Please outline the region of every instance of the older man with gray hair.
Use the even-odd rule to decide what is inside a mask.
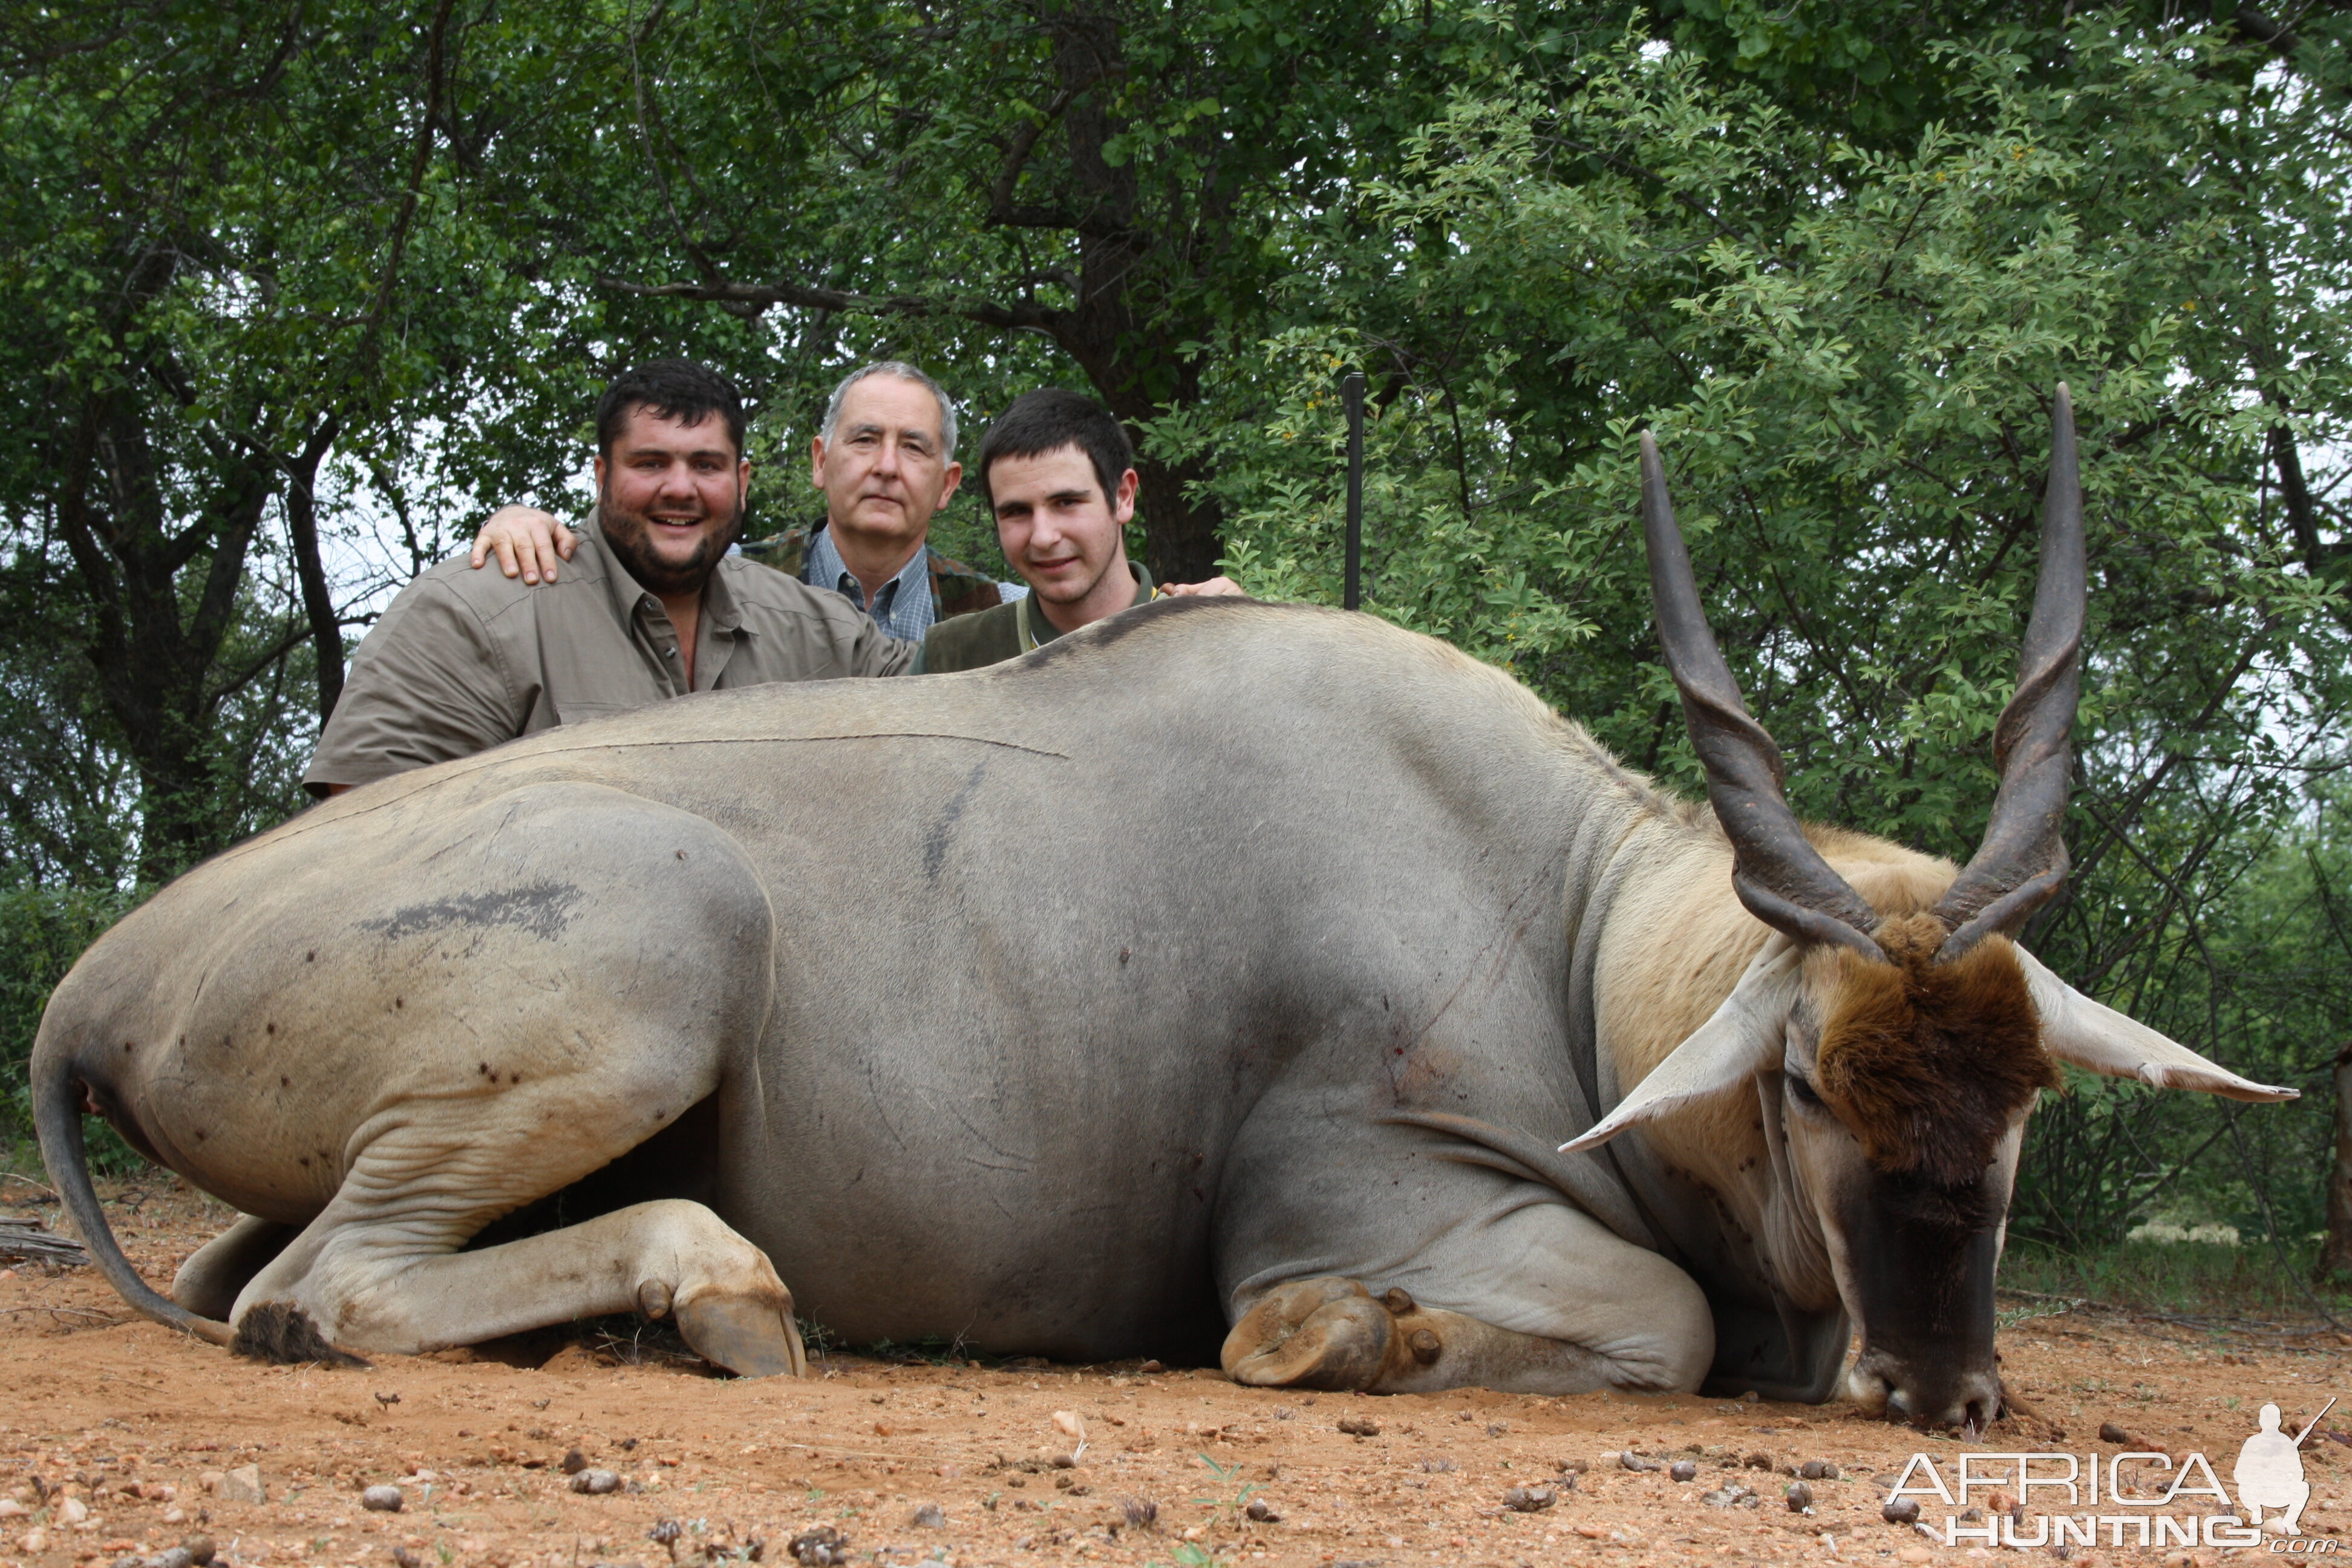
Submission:
[[[742,546],[742,553],[807,583],[844,594],[890,637],[918,643],[939,619],[991,607],[1028,593],[1024,584],[1000,583],[929,547],[929,525],[961,484],[961,469],[954,456],[958,430],[955,405],[935,380],[911,363],[885,360],[851,372],[834,388],[820,431],[811,441],[811,482],[826,496],[826,517],[813,527],[795,529]],[[487,521],[472,550],[472,563],[478,567],[495,552],[506,574],[530,583],[555,579],[558,558],[569,559],[577,542],[549,513],[509,505]]]

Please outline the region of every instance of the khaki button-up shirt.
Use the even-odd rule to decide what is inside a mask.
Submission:
[[[402,591],[356,651],[349,679],[303,780],[313,794],[461,757],[543,729],[638,708],[688,690],[677,632],[660,602],[620,566],[593,521],[581,531],[579,549],[553,584],[530,587],[489,566],[475,571],[463,557],[434,566]],[[911,664],[918,645],[891,639],[840,595],[811,587],[763,565],[730,556],[723,559],[706,586],[698,636],[693,690],[737,688],[766,682],[900,674]]]

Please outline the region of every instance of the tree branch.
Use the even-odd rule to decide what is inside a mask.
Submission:
[[[340,620],[329,590],[319,540],[315,483],[318,468],[341,431],[340,416],[329,413],[302,451],[286,465],[290,483],[284,501],[304,611],[317,661],[318,709],[322,727],[331,716],[343,686],[344,669]]]
[[[1537,140],[1581,154],[1596,157],[1617,169],[1654,183],[1681,205],[1711,224],[1721,237],[1743,247],[1750,243],[1748,237],[1738,233],[1696,196],[1677,187],[1664,176],[1597,145],[1555,133],[1538,136]]]
[[[89,633],[94,662],[103,668],[110,658],[120,658],[127,644],[127,630],[122,611],[123,592],[121,579],[100,538],[90,498],[108,404],[113,395],[101,393],[87,399],[71,437],[65,464],[65,477],[55,503],[55,521],[91,600],[94,624]]]
[[[260,461],[239,464],[227,477],[215,508],[206,508],[216,520],[206,531],[213,539],[212,557],[185,634],[187,644],[208,665],[234,622],[237,596],[244,582],[246,559],[273,488]]]
[[[1124,62],[1113,62],[1061,89],[1042,113],[1025,122],[1014,132],[991,188],[987,222],[999,226],[1054,227],[1081,228],[1081,221],[1065,209],[1035,205],[1017,206],[1013,203],[1014,189],[1039,137],[1081,94],[1109,77],[1126,74]]]
[[[308,626],[298,625],[289,628],[249,661],[243,668],[229,676],[210,695],[216,701],[236,694],[260,676],[268,672],[311,634]]]
[[[2251,41],[2261,44],[2281,58],[2290,55],[2301,41],[2291,26],[2274,20],[2255,5],[2248,4],[2237,6],[2231,20],[2236,30]]]
[[[2315,577],[2323,577],[2345,551],[2345,545],[2326,546],[2319,537],[2315,503],[2300,459],[2299,447],[2290,428],[2282,422],[2269,426],[2270,445],[2279,478],[2279,489],[2299,553],[2306,569]]]
[[[363,370],[391,310],[432,148],[436,125],[440,116],[446,39],[454,0],[439,0],[428,40],[423,104],[412,146],[409,177],[394,223],[387,261],[360,352],[354,358]]]
[[[2102,814],[2093,813],[2104,831],[2100,843],[2079,853],[2069,880],[2077,885],[2086,885],[2109,847],[2125,843],[2125,835],[2135,826],[2148,800],[2187,754],[2176,747],[2146,775],[2115,812],[2112,823]],[[2263,640],[2273,629],[2274,618],[2266,615],[2249,638],[2238,662],[2214,688],[2203,710],[2182,731],[2190,736],[2202,734],[2259,656]]]
[[[873,296],[797,284],[677,283],[648,285],[600,275],[596,285],[611,291],[641,298],[677,298],[748,308],[754,314],[778,305],[868,316],[953,317],[1006,330],[1033,330],[1052,333],[1060,330],[1066,312],[1028,302],[1004,304],[984,300],[934,300],[918,296]]]
[[[650,106],[639,55],[640,47],[667,13],[667,0],[657,0],[640,26],[628,35],[627,49],[635,106],[635,126],[648,173],[653,176],[656,191],[683,250],[708,284],[718,285],[722,281],[719,268],[693,236],[677,205],[648,120]],[[756,314],[756,307],[727,305],[730,310]]]

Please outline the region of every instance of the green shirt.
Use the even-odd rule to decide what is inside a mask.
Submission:
[[[939,622],[930,628],[909,674],[945,673],[982,668],[1013,658],[1053,641],[1063,634],[1035,606],[1034,593],[992,608]],[[1150,602],[1155,589],[1145,567],[1129,561],[1129,569],[1138,583],[1130,607]]]

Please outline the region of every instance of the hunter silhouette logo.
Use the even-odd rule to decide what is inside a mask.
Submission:
[[[2285,1534],[2300,1534],[2299,1518],[2310,1497],[2310,1487],[2303,1473],[2302,1445],[2336,1400],[2333,1399],[2292,1439],[2281,1432],[2281,1410],[2275,1404],[2263,1404],[2259,1413],[2260,1429],[2242,1445],[2232,1475],[2247,1524],[2261,1525],[2264,1509],[2282,1510]]]

